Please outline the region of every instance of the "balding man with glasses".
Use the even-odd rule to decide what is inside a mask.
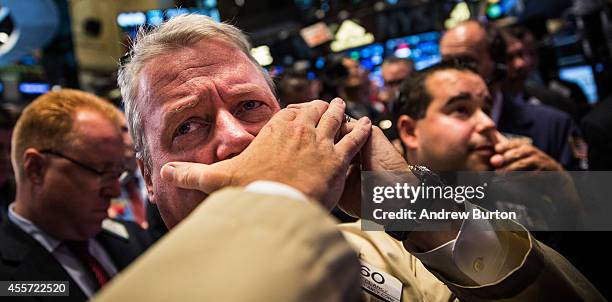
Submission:
[[[123,160],[124,147],[120,125],[121,112],[109,103],[89,93],[67,89],[42,95],[25,109],[14,130],[11,159],[15,172],[17,188],[15,201],[9,206],[8,217],[4,217],[0,232],[0,281],[67,281],[69,290],[67,301],[83,301],[88,299],[149,246],[152,240],[137,225],[107,219],[107,210],[110,200],[120,194],[120,178],[126,169]]]

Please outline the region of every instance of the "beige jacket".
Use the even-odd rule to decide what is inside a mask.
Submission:
[[[321,208],[309,202],[292,200],[283,197],[245,192],[239,189],[228,188],[213,194],[169,233],[114,279],[92,301],[217,301],[230,302],[237,301],[358,301],[362,298],[359,286],[359,264],[355,254],[336,228],[336,222]]]

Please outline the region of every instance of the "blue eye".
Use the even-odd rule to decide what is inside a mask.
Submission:
[[[244,103],[243,104],[243,109],[246,110],[250,110],[255,109],[261,106],[262,104],[261,102],[253,101],[248,101]]]
[[[190,120],[183,123],[176,129],[174,137],[176,137],[188,134],[192,132],[203,128],[206,126],[203,122],[191,120]]]
[[[183,135],[189,133],[189,132],[191,128],[191,124],[189,123],[185,123],[181,125],[180,125],[178,129],[177,130],[177,134],[179,135]]]
[[[273,113],[272,109],[270,107],[266,102],[254,100],[246,101],[237,104],[233,112],[233,115],[240,120],[244,122],[251,123],[257,123],[269,120]]]
[[[250,113],[250,111],[254,111],[261,107],[262,107],[263,103],[259,101],[246,101],[239,104],[234,113],[234,115],[238,116],[242,116],[245,114]]]

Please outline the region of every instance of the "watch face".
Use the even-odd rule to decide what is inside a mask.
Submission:
[[[411,171],[423,184],[428,185],[444,185],[446,184],[444,180],[437,173],[432,171],[425,166],[411,165],[409,167]]]

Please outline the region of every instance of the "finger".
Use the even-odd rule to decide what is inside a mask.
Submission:
[[[372,126],[372,128],[370,136],[360,151],[362,155],[362,170],[367,171],[409,171],[409,166],[401,153],[388,139],[380,128],[376,126]]]
[[[298,114],[297,110],[289,108],[285,109],[283,109],[276,113],[268,122],[269,123],[275,120],[279,120],[281,121],[288,122],[292,121],[296,119]]]
[[[302,108],[308,104],[308,102],[303,102],[301,103],[293,103],[286,106],[286,108],[289,108],[298,109]]]
[[[336,144],[337,150],[340,154],[344,158],[345,162],[349,162],[359,151],[367,141],[369,137],[371,132],[372,126],[370,119],[366,117],[362,117],[358,122],[350,133],[347,134]]]
[[[209,165],[197,163],[185,162],[171,162],[164,165],[161,170],[161,174],[162,180],[169,182],[176,186],[181,188],[198,190],[203,192],[209,194],[228,185],[231,181],[231,177],[216,165]]]
[[[523,145],[509,150],[503,154],[504,162],[506,165],[510,163],[521,159],[530,156],[534,154],[533,149],[532,147]]]
[[[343,121],[343,122],[340,129],[340,135],[343,136],[347,134],[353,130],[358,124],[358,120],[354,118],[350,118],[348,121],[344,120]]]
[[[504,172],[523,171],[529,171],[534,170],[535,167],[536,169],[536,162],[533,157],[528,157],[512,162],[512,163],[501,168]]]
[[[323,115],[317,126],[317,132],[324,138],[331,140],[333,140],[336,134],[340,128],[344,120],[345,102],[339,98],[335,98],[330,104],[327,110]]]
[[[503,141],[496,145],[495,144],[495,149],[496,153],[502,154],[509,150],[510,149],[518,147],[527,143],[525,140],[521,139],[511,139],[509,140]]]
[[[524,163],[520,166],[518,165],[514,167],[508,167],[515,170],[520,169],[526,170],[551,171],[557,171],[562,170],[562,166],[551,157],[545,153],[538,149],[530,145],[525,147],[526,153],[522,155],[524,160],[529,162]]]
[[[490,161],[491,165],[495,168],[502,168],[510,164],[515,161],[533,154],[532,149],[528,146],[523,145],[523,146],[516,147],[509,150],[502,154],[496,154],[491,157]]]
[[[494,154],[490,159],[490,163],[493,167],[494,168],[498,168],[502,167],[504,163],[504,159],[503,155],[498,154]]]
[[[298,109],[294,108],[292,109],[297,111],[297,116],[296,121],[302,122],[306,125],[312,125],[313,127],[317,125],[323,115],[329,107],[329,103],[325,102],[321,100],[316,100],[307,103],[303,106]]]
[[[496,130],[495,130],[493,134],[493,143],[496,144],[505,143],[509,141],[510,140],[506,137],[500,132]]]

